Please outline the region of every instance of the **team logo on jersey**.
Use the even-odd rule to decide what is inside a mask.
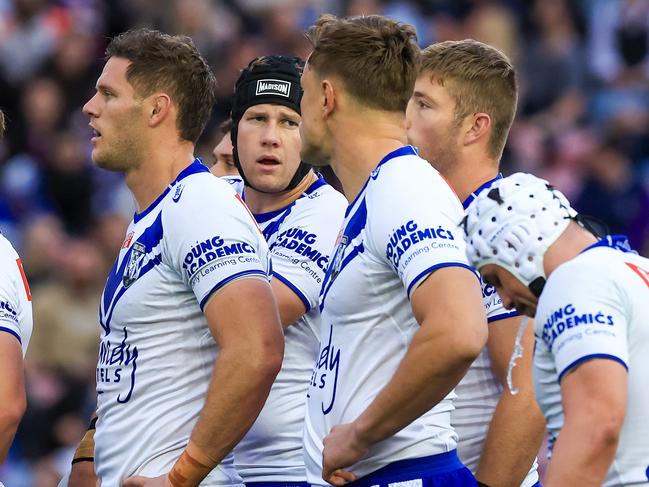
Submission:
[[[343,234],[338,245],[330,266],[330,282],[333,283],[337,276],[340,272],[342,267],[343,259],[345,251],[350,242],[348,236]]]
[[[137,279],[145,253],[145,246],[140,242],[135,242],[132,247],[128,263],[125,270],[122,280],[124,287],[127,288]]]
[[[278,96],[289,97],[290,87],[290,82],[281,80],[271,79],[263,79],[257,81],[256,90],[256,95],[274,95]]]

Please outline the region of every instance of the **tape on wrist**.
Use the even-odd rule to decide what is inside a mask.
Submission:
[[[196,487],[213,469],[217,464],[197,446],[190,441],[180,458],[176,462],[168,475],[168,480],[173,487]]]
[[[94,437],[97,419],[97,417],[93,417],[85,434],[79,444],[73,456],[72,464],[85,461],[94,462]]]

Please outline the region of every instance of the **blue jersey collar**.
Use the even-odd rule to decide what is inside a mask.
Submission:
[[[597,247],[607,247],[624,252],[637,254],[637,252],[631,247],[627,237],[624,235],[607,235],[600,240],[596,243],[588,247],[581,252],[582,253]]]
[[[479,187],[475,190],[466,198],[462,204],[465,211],[468,207],[474,200],[482,191],[491,187],[494,182],[498,180],[504,178],[501,172],[496,177],[486,182]]]
[[[146,209],[139,213],[135,212],[134,215],[134,222],[137,223],[154,209],[170,191],[170,189],[183,179],[193,174],[204,172],[209,172],[209,170],[202,162],[201,158],[196,158],[192,163],[180,172],[176,178],[164,191],[161,195],[157,197],[155,201],[149,205]]]

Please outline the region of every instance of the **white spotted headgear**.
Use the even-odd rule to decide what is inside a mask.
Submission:
[[[547,249],[561,234],[577,214],[563,194],[554,188],[546,181],[526,173],[517,173],[508,177],[495,181],[489,189],[481,192],[469,206],[464,222],[467,239],[467,255],[472,265],[478,269],[488,264],[496,264],[506,269],[539,296],[545,283],[546,277],[543,265],[543,257]]]

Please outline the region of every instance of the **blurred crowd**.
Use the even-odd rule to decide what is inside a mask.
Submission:
[[[416,25],[422,47],[438,40],[475,38],[498,47],[511,57],[519,71],[521,90],[518,113],[503,160],[503,172],[528,171],[548,179],[569,197],[579,211],[599,218],[614,233],[627,233],[634,248],[649,256],[649,0],[238,0],[0,0],[0,105],[8,117],[8,134],[0,146],[0,228],[22,255],[34,298],[34,331],[26,362],[28,409],[7,462],[0,467],[0,478],[10,487],[55,487],[94,408],[95,366],[98,340],[97,309],[105,277],[120,246],[134,207],[121,176],[94,167],[90,161],[89,128],[80,107],[93,93],[108,38],[133,26],[147,26],[191,36],[216,73],[219,84],[218,101],[211,120],[199,144],[198,155],[211,162],[211,149],[221,136],[218,124],[229,116],[231,90],[240,69],[253,57],[267,53],[308,55],[308,44],[302,33],[323,11],[343,15],[379,13]]]

